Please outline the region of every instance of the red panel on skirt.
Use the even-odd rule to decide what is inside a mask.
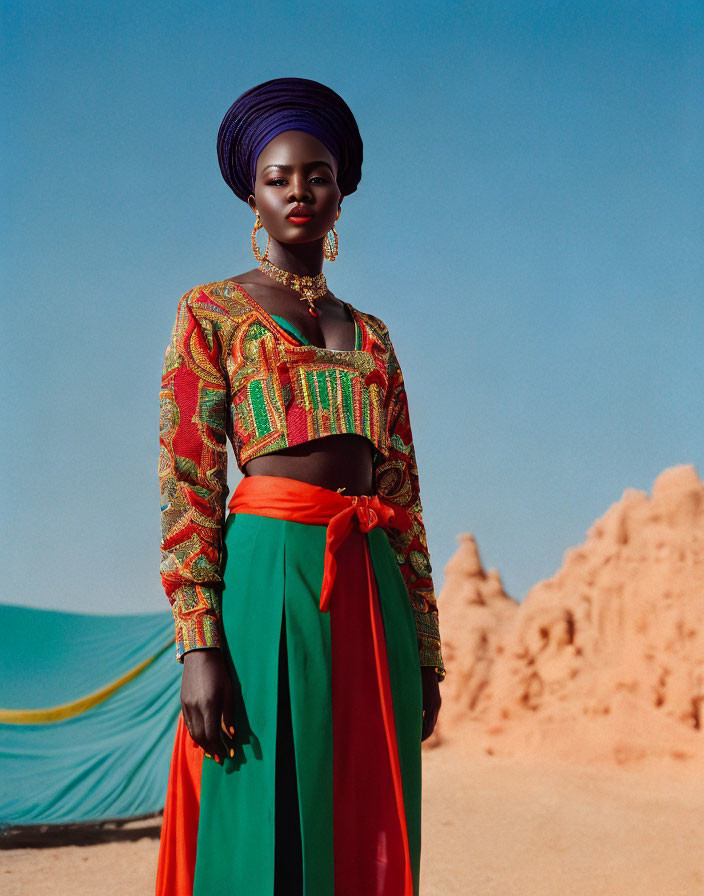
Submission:
[[[192,896],[196,858],[202,767],[204,752],[192,739],[186,727],[182,713],[179,714],[172,756],[162,826],[156,883],[156,896]]]

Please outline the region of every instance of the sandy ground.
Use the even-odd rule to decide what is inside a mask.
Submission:
[[[422,896],[471,896],[681,896],[704,894],[704,782],[698,773],[672,764],[653,764],[638,771],[532,760],[461,757],[440,749],[424,756],[424,797],[422,883]]]
[[[424,801],[421,893],[425,896],[600,896],[693,896],[704,893],[704,779],[686,764],[651,764],[636,770],[589,767],[556,762],[462,755],[447,745],[434,750],[424,750]],[[159,818],[127,824],[113,833],[117,840],[95,844],[3,849],[0,853],[0,892],[5,896],[149,896],[152,892],[157,858]]]

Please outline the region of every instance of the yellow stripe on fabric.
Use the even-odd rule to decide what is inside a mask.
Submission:
[[[113,682],[86,696],[65,704],[45,709],[18,710],[10,709],[0,709],[0,723],[21,725],[51,723],[74,717],[90,709],[104,701],[119,689],[136,677],[176,642],[174,637],[158,651],[153,656],[142,662]]]

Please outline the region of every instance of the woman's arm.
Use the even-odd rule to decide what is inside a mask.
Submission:
[[[194,649],[221,646],[220,608],[222,531],[227,493],[227,382],[221,365],[221,347],[218,315],[199,299],[200,290],[196,288],[181,298],[164,360],[160,396],[160,446],[159,473],[161,496],[161,580],[174,614],[176,637],[176,657],[181,663],[185,653]]]
[[[403,506],[409,514],[412,523],[406,531],[390,533],[390,541],[396,553],[402,575],[407,586],[416,624],[421,667],[433,667],[439,681],[445,677],[438,621],[438,613],[421,504],[418,472],[403,374],[386,327],[381,325],[389,354],[389,380],[387,404],[389,419],[389,453],[375,467],[375,489],[377,493]]]
[[[176,658],[184,664],[181,691],[182,715],[193,740],[221,764],[235,725],[230,680],[222,651],[221,604],[223,526],[227,494],[227,383],[222,364],[222,312],[211,305],[199,287],[182,296],[164,360],[160,396],[160,446],[159,475],[161,491],[161,579],[174,614],[176,637]]]

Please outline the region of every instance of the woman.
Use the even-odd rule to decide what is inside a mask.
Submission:
[[[181,707],[171,765],[157,871],[157,894],[209,896],[216,893],[411,896],[418,893],[420,850],[421,741],[432,733],[441,703],[438,682],[444,677],[435,600],[403,377],[386,327],[377,316],[359,311],[327,290],[322,258],[333,261],[338,251],[337,222],[344,197],[354,192],[361,177],[362,143],[353,113],[334,91],[309,79],[279,77],[248,90],[229,108],[218,134],[218,161],[227,184],[256,214],[251,247],[260,264],[246,273],[194,288],[182,297],[165,359],[161,395],[162,580],[176,621],[177,659],[183,663]],[[228,438],[243,476],[225,509]],[[255,239],[261,227],[269,234],[263,256]]]

